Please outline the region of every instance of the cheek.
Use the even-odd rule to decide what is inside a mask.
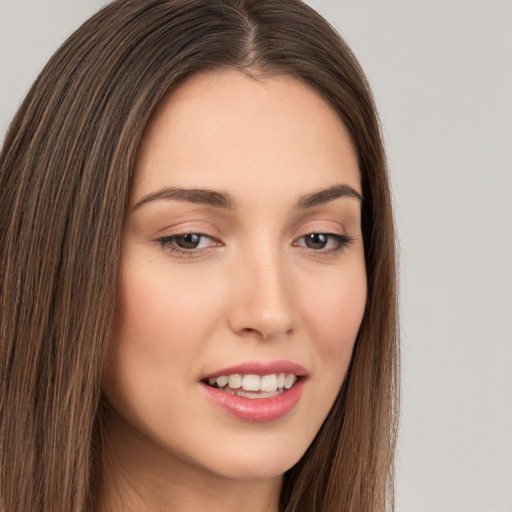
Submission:
[[[309,384],[305,392],[307,399],[304,403],[307,409],[303,425],[309,435],[308,442],[313,440],[336,400],[346,375],[351,359],[355,342],[365,310],[367,290],[366,272],[362,258],[360,263],[330,272],[329,277],[317,275],[318,279],[314,283],[302,288],[300,299],[303,306],[302,312],[303,324],[307,330],[313,357]]]
[[[364,265],[358,265],[345,272],[340,272],[329,280],[328,286],[319,284],[308,289],[309,305],[303,312],[304,322],[308,327],[319,358],[325,371],[328,370],[332,385],[334,380],[340,387],[343,380],[350,361],[355,341],[360,327],[366,306],[367,288],[366,274]]]
[[[195,376],[190,370],[204,350],[219,315],[219,301],[215,294],[215,286],[208,283],[205,293],[198,293],[198,290],[205,290],[204,278],[173,268],[172,276],[166,264],[138,262],[122,269],[118,285],[115,315],[107,362],[103,376],[103,390],[112,405],[131,423],[140,427],[145,422],[144,418],[158,418],[163,414],[166,419],[162,424],[167,423],[175,404],[170,389],[185,396]]]
[[[107,363],[103,376],[103,390],[110,402],[126,416],[133,419],[138,416],[138,409],[143,410],[147,407],[157,407],[161,398],[159,390],[174,389],[184,389],[193,377],[190,369],[203,351],[218,317],[219,303],[213,288],[204,293],[197,293],[203,284],[194,278],[191,283],[191,273],[173,272],[172,278],[164,265],[154,266],[134,265],[121,274],[118,286],[116,308],[113,329],[109,347]]]
[[[182,273],[174,271],[171,278],[164,268],[149,267],[145,269],[132,270],[120,280],[114,330],[114,344],[123,350],[130,350],[140,352],[141,357],[158,359],[163,356],[172,356],[172,360],[178,362],[187,358],[207,339],[214,324],[214,320],[218,315],[219,304],[214,283],[202,280],[196,275],[192,280],[189,272]]]

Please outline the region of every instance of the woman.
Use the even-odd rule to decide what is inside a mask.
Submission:
[[[8,131],[1,157],[1,280],[0,509],[6,511],[129,510],[380,511],[392,504],[393,460],[397,405],[397,342],[393,222],[384,156],[376,113],[366,80],[349,48],[319,15],[297,0],[121,0],[111,3],[82,26],[52,58],[31,89]]]

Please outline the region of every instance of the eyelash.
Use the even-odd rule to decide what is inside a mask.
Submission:
[[[156,240],[162,247],[170,252],[175,254],[180,257],[192,257],[203,251],[208,248],[220,245],[220,242],[218,242],[212,237],[203,233],[193,232],[186,232],[160,238]],[[211,240],[212,244],[206,248],[193,248],[187,249],[181,248],[176,245],[176,239],[180,237],[184,237],[186,236],[196,236],[202,239],[206,239]]]
[[[345,249],[348,245],[354,241],[354,239],[348,235],[335,233],[321,232],[314,232],[301,236],[298,240],[306,239],[307,237],[318,236],[323,236],[327,237],[327,245],[331,241],[335,243],[334,247],[327,249],[322,248],[318,249],[311,248],[304,245],[298,245],[300,247],[305,247],[312,254],[328,255],[337,253]],[[297,247],[297,241],[293,243]]]
[[[221,245],[221,243],[210,236],[206,234],[197,232],[186,232],[168,236],[162,237],[156,240],[164,249],[182,258],[198,256],[201,252],[212,247]],[[337,253],[341,251],[355,240],[351,237],[344,234],[321,232],[312,232],[298,238],[294,243],[294,247],[302,247],[307,249],[308,253],[315,255],[328,255]],[[213,243],[206,248],[191,248],[187,249],[181,248],[176,244],[176,238],[195,235],[201,239],[207,239]],[[327,249],[322,248],[316,249],[297,243],[298,241],[315,235],[327,237],[326,245],[331,241],[335,242],[335,247]]]

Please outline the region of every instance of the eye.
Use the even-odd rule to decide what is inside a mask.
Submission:
[[[178,253],[183,256],[186,255],[191,256],[196,252],[218,245],[218,242],[208,235],[200,233],[184,233],[163,237],[156,241],[164,248],[172,252]]]
[[[335,252],[341,250],[354,240],[350,237],[344,234],[328,233],[310,233],[298,239],[295,245],[305,247],[311,250],[312,252],[327,253]]]

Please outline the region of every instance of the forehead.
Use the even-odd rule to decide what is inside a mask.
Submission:
[[[356,155],[349,134],[335,111],[321,95],[302,81],[286,75],[252,78],[233,69],[199,74],[188,79],[168,95],[159,107],[147,127],[139,151],[134,180],[134,195],[139,196],[161,187],[177,184],[188,187],[230,188],[241,182],[254,186],[254,192],[264,186],[295,188],[298,195],[312,188],[343,182],[360,191],[360,181]]]

